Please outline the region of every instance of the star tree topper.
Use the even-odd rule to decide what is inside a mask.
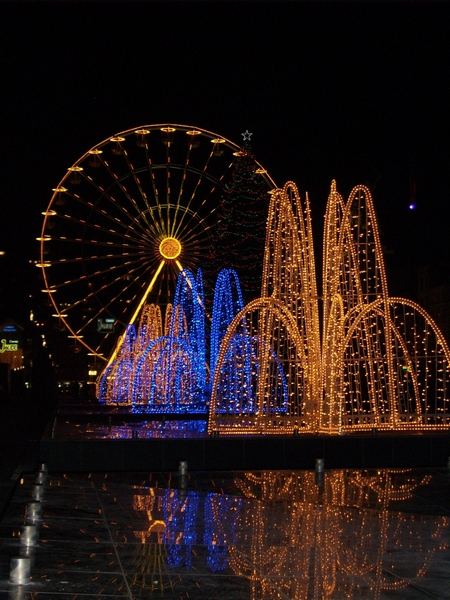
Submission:
[[[251,136],[252,138],[253,133],[248,131],[248,129],[246,129],[246,131],[242,133],[241,134],[242,137],[244,142],[249,141],[251,141]]]

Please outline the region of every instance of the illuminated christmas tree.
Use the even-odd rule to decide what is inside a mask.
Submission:
[[[218,212],[218,223],[214,237],[214,253],[213,262],[217,272],[224,267],[233,268],[238,272],[245,302],[260,295],[261,283],[260,276],[264,250],[266,218],[269,198],[267,194],[268,190],[267,183],[262,176],[262,171],[258,167],[251,149],[250,138],[252,134],[247,131],[243,134],[244,146],[237,154],[231,180],[224,190]]]

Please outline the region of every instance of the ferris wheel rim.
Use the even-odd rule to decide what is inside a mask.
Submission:
[[[93,355],[103,360],[108,361],[103,353],[99,352],[85,341],[75,326],[68,320],[64,310],[54,297],[54,293],[62,284],[51,283],[46,267],[45,244],[52,237],[47,234],[51,217],[58,213],[53,207],[60,193],[68,191],[64,184],[74,172],[83,170],[80,165],[97,154],[101,154],[101,149],[114,142],[122,142],[133,135],[147,136],[156,131],[169,134],[180,132],[190,135],[206,137],[212,143],[219,146],[223,145],[236,156],[238,152],[243,152],[243,148],[229,139],[210,130],[191,125],[165,122],[161,123],[140,125],[123,130],[106,137],[99,142],[93,145],[68,167],[56,186],[52,190],[52,194],[46,209],[43,213],[44,217],[41,230],[40,245],[40,265],[45,289],[51,305],[55,312],[54,316],[59,318],[70,335],[68,337],[73,338],[87,350],[89,355]],[[253,163],[265,180],[269,189],[277,187],[274,180],[260,162],[252,155]],[[165,169],[170,165],[170,169],[184,169],[182,164],[163,162],[159,165],[152,165],[152,169],[158,167]],[[221,179],[204,170],[205,178],[214,183],[221,183]],[[169,206],[170,203],[159,203],[157,196],[152,207]],[[201,176],[201,171],[189,165],[188,171]],[[189,206],[183,206],[183,210],[187,213],[191,213]],[[135,170],[130,174],[140,173],[139,169]],[[124,180],[129,176],[125,175]]]
[[[48,212],[55,198],[60,190],[61,185],[70,174],[69,169],[77,167],[93,153],[91,152],[110,142],[115,140],[111,139],[121,137],[135,133],[139,134],[139,130],[149,129],[150,132],[157,129],[161,131],[165,128],[175,128],[174,132],[180,130],[185,132],[190,131],[197,131],[214,139],[222,139],[226,147],[237,151],[241,151],[242,147],[225,137],[203,128],[190,125],[184,125],[171,123],[167,123],[149,124],[141,125],[117,132],[92,146],[74,162],[67,168],[66,172],[55,187],[49,203],[48,203],[46,212]],[[263,175],[271,184],[273,188],[277,187],[275,182],[269,173],[260,162],[255,159],[255,164],[264,171]],[[44,224],[41,231],[44,232]]]

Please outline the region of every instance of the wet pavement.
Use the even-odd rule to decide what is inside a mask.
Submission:
[[[21,545],[20,532],[26,520],[26,506],[31,500],[35,474],[26,475],[19,483],[0,524],[0,598],[33,599],[117,598],[136,599],[153,598],[208,600],[219,598],[231,600],[401,599],[450,598],[450,474],[444,470],[381,469],[375,470],[329,470],[322,476],[310,471],[253,471],[228,473],[156,474],[50,474],[45,482],[38,542],[33,546]],[[26,585],[13,585],[8,582],[10,558],[30,556],[32,580]]]
[[[207,438],[207,419],[188,419],[166,420],[161,418],[156,420],[142,420],[138,422],[124,420],[116,422],[108,422],[107,418],[100,422],[91,421],[85,422],[78,422],[68,419],[60,419],[50,436],[52,439],[77,440],[108,440],[149,439],[182,439]]]

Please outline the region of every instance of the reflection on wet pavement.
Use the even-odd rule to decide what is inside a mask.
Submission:
[[[95,422],[79,423],[68,420],[58,422],[54,437],[56,439],[119,439],[123,440],[132,439],[169,439],[207,437],[207,421],[203,419],[171,420],[146,420],[138,422],[130,422],[124,421],[107,425]]]
[[[50,476],[47,484],[37,546],[27,548],[20,544],[19,535],[33,480],[31,476],[18,489],[0,525],[0,598],[139,598],[259,600],[379,599],[450,598],[449,574],[450,476],[445,471],[385,470],[332,470],[323,477],[308,471],[284,472],[280,471],[192,474],[188,477],[154,474],[148,476],[111,474]],[[10,586],[8,579],[10,557],[28,554],[32,559],[32,582],[24,586]]]

